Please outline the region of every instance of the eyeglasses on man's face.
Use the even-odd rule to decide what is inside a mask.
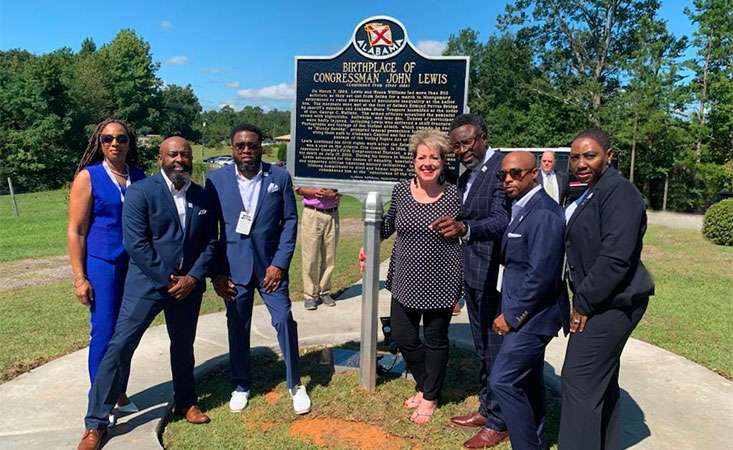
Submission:
[[[450,146],[454,151],[458,151],[464,148],[472,148],[476,142],[483,134],[482,132],[479,132],[473,136],[459,141],[451,142]]]

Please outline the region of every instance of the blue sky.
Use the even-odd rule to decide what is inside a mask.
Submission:
[[[427,52],[439,52],[450,36],[466,26],[478,30],[482,41],[496,30],[496,17],[504,10],[505,0],[349,1],[286,1],[282,0],[238,1],[180,1],[172,2],[134,1],[120,2],[0,0],[0,49],[20,48],[40,54],[62,47],[69,47],[77,51],[83,38],[92,37],[98,46],[110,41],[121,28],[132,28],[150,44],[154,60],[162,64],[158,74],[166,83],[191,84],[205,109],[217,108],[226,103],[238,108],[244,105],[258,105],[268,108],[289,109],[293,98],[294,59],[295,55],[330,55],[340,50],[350,38],[355,26],[366,17],[385,14],[395,17],[405,25],[411,42]],[[670,30],[677,35],[690,34],[693,28],[682,9],[692,4],[692,0],[663,0],[660,15],[667,20]]]

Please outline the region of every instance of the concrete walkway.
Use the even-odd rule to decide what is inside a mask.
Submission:
[[[671,212],[647,210],[648,224],[661,225],[673,228],[689,229],[698,231],[702,230],[704,215],[700,214],[691,214]]]
[[[733,383],[704,368],[678,356],[632,338],[623,354],[621,375],[623,432],[626,447],[637,449],[675,449],[716,450],[728,447],[733,440],[733,428],[729,425],[733,414]],[[88,384],[86,373],[87,350],[81,350],[53,361],[0,386],[0,449],[30,448],[35,449],[74,448],[81,434]],[[129,392],[142,412],[121,419],[104,449],[161,449],[156,432],[171,395],[167,334],[164,327],[154,327],[146,333],[134,357]],[[322,344],[330,345],[359,339],[361,286],[355,285],[343,295],[335,308],[320,307],[316,312],[305,311],[300,303],[295,304],[294,313],[299,325],[301,347]],[[200,317],[196,347],[199,375],[227,363],[226,321],[223,312]],[[254,308],[252,346],[276,348],[276,339],[266,308],[258,306]],[[553,339],[547,351],[546,380],[550,388],[559,389],[559,378],[566,342],[564,338]],[[472,346],[466,311],[452,321],[451,339],[458,344]],[[380,293],[380,314],[389,314],[389,294],[383,289]]]

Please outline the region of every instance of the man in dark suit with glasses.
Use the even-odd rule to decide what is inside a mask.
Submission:
[[[462,204],[458,218],[443,217],[437,220],[432,226],[447,238],[461,237],[464,247],[464,292],[474,344],[481,361],[480,380],[480,407],[478,411],[450,419],[453,425],[465,428],[479,428],[479,432],[463,445],[468,448],[491,447],[505,440],[508,436],[498,403],[489,386],[489,378],[492,366],[503,338],[491,330],[492,323],[498,314],[501,299],[496,287],[499,264],[500,242],[509,221],[509,214],[503,189],[496,177],[503,155],[488,146],[487,126],[479,115],[465,114],[456,117],[451,125],[449,135],[451,146],[456,156],[467,170],[459,177],[458,184]]]

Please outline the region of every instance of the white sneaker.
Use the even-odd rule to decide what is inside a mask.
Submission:
[[[118,403],[115,407],[118,412],[122,413],[127,414],[135,413],[139,411],[139,409],[131,400],[125,405],[120,406]]]
[[[296,414],[307,414],[311,409],[311,401],[306,391],[305,386],[301,385],[296,386],[289,390],[293,403],[293,407]]]
[[[243,410],[247,406],[249,394],[249,391],[232,391],[231,398],[229,404],[230,410],[233,412],[239,412]]]

